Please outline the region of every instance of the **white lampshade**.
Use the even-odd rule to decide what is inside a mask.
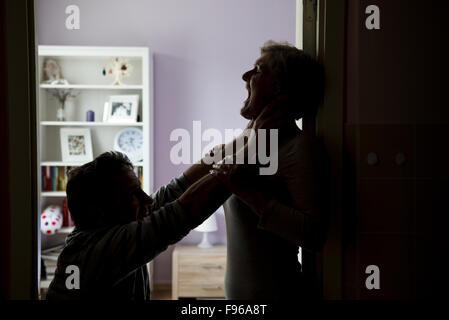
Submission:
[[[212,215],[196,228],[194,230],[199,232],[203,232],[203,235],[201,243],[197,246],[200,248],[209,248],[213,245],[209,242],[208,237],[208,233],[211,232],[217,231],[217,222],[216,218],[214,214],[212,214]]]
[[[216,214],[213,214],[208,218],[200,225],[194,229],[195,231],[202,232],[212,232],[217,231],[217,221],[215,215]]]

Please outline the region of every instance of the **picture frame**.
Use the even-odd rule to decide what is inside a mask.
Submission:
[[[91,137],[90,129],[86,128],[61,128],[60,131],[61,146],[62,160],[65,162],[88,162],[93,160],[92,144]]]
[[[139,95],[115,95],[109,97],[109,101],[107,110],[107,122],[120,123],[133,123],[137,122],[137,118],[139,101]]]

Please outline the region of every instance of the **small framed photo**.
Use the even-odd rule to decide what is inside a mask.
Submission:
[[[61,128],[60,131],[62,158],[63,162],[88,162],[93,160],[92,145],[91,138],[90,129],[86,128]]]
[[[138,107],[139,99],[139,95],[117,95],[115,96],[110,96],[107,110],[106,110],[108,114],[107,118],[107,122],[124,123],[132,123],[137,121]]]

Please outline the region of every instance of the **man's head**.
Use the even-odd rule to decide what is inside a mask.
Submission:
[[[269,40],[261,49],[261,56],[256,62],[253,69],[243,74],[242,78],[246,82],[249,95],[241,110],[241,115],[248,119],[254,119],[258,116],[265,106],[280,96],[286,97],[286,103],[281,107],[287,116],[293,119],[299,119],[305,116],[314,115],[323,98],[324,90],[324,72],[322,66],[314,59],[302,51],[286,43],[277,43]]]
[[[148,206],[152,203],[152,199],[142,191],[138,180],[134,173],[132,164],[126,156],[118,152],[106,152],[96,158],[95,160],[73,170],[69,174],[69,179],[66,187],[68,207],[72,217],[77,227],[83,229],[126,223],[142,218],[146,214]]]

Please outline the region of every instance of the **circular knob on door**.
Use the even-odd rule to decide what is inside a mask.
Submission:
[[[377,165],[379,161],[378,158],[377,154],[374,152],[370,152],[369,154],[368,152],[367,159],[367,163],[372,166]]]
[[[404,165],[405,164],[407,160],[405,154],[400,152],[396,154],[395,160],[397,165],[400,166]]]

